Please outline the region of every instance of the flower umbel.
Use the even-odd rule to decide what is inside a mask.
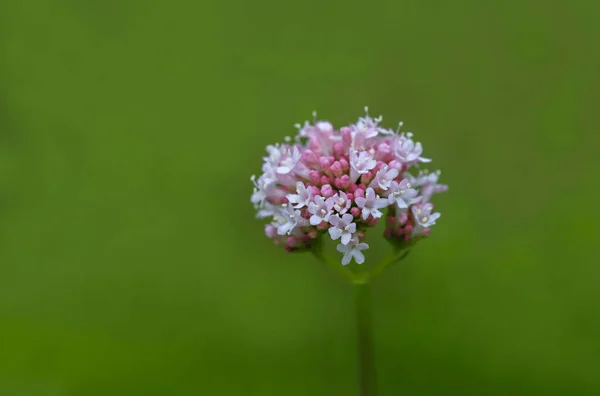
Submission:
[[[324,234],[339,242],[337,249],[343,255],[341,264],[346,265],[352,260],[361,265],[365,260],[363,251],[370,247],[364,241],[366,231],[383,219],[386,223],[385,237],[399,249],[403,248],[430,234],[430,230],[440,216],[430,201],[433,195],[447,190],[447,186],[438,183],[440,172],[418,171],[410,174],[411,169],[431,160],[422,156],[423,146],[415,141],[412,133],[401,133],[380,127],[382,117],[371,118],[368,114],[353,124],[336,129],[328,122],[315,119],[312,125],[308,121],[302,126],[297,124],[298,132],[294,139],[288,138],[287,143],[266,146],[268,155],[263,158],[262,174],[258,177],[252,176],[254,188],[251,198],[259,218],[273,218],[264,230],[267,236],[290,251],[310,250]]]

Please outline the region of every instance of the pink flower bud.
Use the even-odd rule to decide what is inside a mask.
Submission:
[[[310,172],[309,170],[309,177],[312,183],[316,184],[320,184],[320,180],[321,176],[319,172],[315,170],[311,170]]]
[[[311,150],[307,149],[302,155],[302,157],[301,161],[306,165],[313,166],[319,163],[319,157]]]
[[[386,143],[385,142],[380,144],[377,147],[376,155],[380,158],[384,158],[391,154],[391,150],[390,146]]]
[[[341,188],[347,189],[350,185],[350,177],[347,175],[342,175],[340,179],[342,183],[342,187]]]
[[[328,158],[324,157],[321,157],[319,160],[320,165],[323,171],[328,171],[330,167],[331,163]]]
[[[352,207],[350,211],[350,214],[351,212],[352,216],[357,217],[359,216],[361,212],[359,208],[355,207]]]
[[[334,192],[331,186],[332,185],[326,184],[321,187],[321,195],[326,198],[328,198],[334,195]]]
[[[321,151],[321,145],[319,139],[315,136],[311,136],[309,140],[308,145],[309,149],[310,149],[317,152]]]
[[[342,175],[342,167],[339,161],[335,161],[330,167],[330,170],[333,174],[334,175],[338,177]]]
[[[401,224],[406,224],[408,220],[408,213],[406,212],[401,212],[398,218],[398,222]]]
[[[402,170],[403,166],[404,165],[400,162],[396,160],[393,160],[388,164],[390,168],[394,168],[400,170],[398,171]]]
[[[348,171],[350,166],[348,160],[344,158],[341,158],[339,161],[342,167],[342,171],[346,172],[347,171]]]
[[[344,149],[344,144],[341,142],[336,142],[333,146],[333,153],[336,158],[340,158],[343,154],[345,150]]]
[[[352,142],[351,129],[352,128],[347,127],[343,127],[340,129],[340,133],[342,137],[342,140],[345,146],[350,146]]]
[[[271,224],[267,224],[265,227],[265,233],[267,237],[271,238],[275,238],[277,235],[277,228]]]

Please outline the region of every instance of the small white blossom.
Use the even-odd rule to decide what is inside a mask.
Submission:
[[[361,264],[365,262],[365,257],[362,251],[368,249],[369,245],[365,243],[359,243],[358,238],[354,237],[347,245],[341,244],[337,245],[337,251],[343,253],[342,262],[343,265],[348,265],[353,257],[357,264]]]
[[[296,190],[297,194],[289,194],[285,196],[290,204],[294,204],[294,208],[299,209],[305,207],[303,206],[308,206],[309,202],[311,202],[312,198],[312,193],[310,189],[307,189],[303,182],[296,182]]]
[[[391,203],[386,199],[382,199],[377,195],[373,189],[369,187],[366,192],[366,198],[360,197],[355,198],[355,201],[358,207],[362,209],[362,219],[365,220],[371,215],[375,218],[380,218],[383,214],[379,209],[386,207]]]
[[[382,166],[369,186],[375,188],[379,188],[385,191],[389,189],[392,181],[397,177],[399,173],[398,169],[394,168],[389,169],[391,168],[386,164]]]
[[[345,192],[341,191],[340,192],[327,199],[332,203],[333,208],[340,214],[345,214],[350,208],[352,202],[348,198]]]
[[[415,219],[418,225],[423,228],[428,228],[435,224],[435,221],[442,215],[439,213],[430,213],[433,209],[433,204],[429,203],[423,203],[425,204],[414,205],[412,208],[412,212]]]
[[[278,224],[277,233],[280,235],[288,234],[289,236],[293,230],[298,226],[302,226],[306,224],[307,220],[301,217],[301,211],[293,208],[292,206],[287,204],[282,204],[283,210],[274,219]]]
[[[356,232],[356,225],[353,221],[353,216],[347,213],[340,218],[337,214],[330,217],[329,222],[333,227],[329,228],[329,233],[332,239],[335,240],[339,239],[341,236],[341,241],[343,245],[347,245],[355,232]]]
[[[411,185],[408,181],[408,179],[404,179],[399,183],[392,181],[390,188],[390,192],[388,196],[388,200],[390,205],[395,203],[399,209],[407,209],[410,205],[414,203],[419,202],[420,198],[417,198],[418,192],[414,189],[411,188]]]
[[[301,155],[297,146],[292,147],[294,148],[286,147],[281,151],[281,155],[279,159],[279,163],[276,170],[278,174],[286,175],[290,173],[296,166],[301,159]]]
[[[441,173],[439,170],[434,172],[430,172],[426,170],[421,170],[416,177],[415,177],[407,173],[407,177],[411,184],[416,187],[421,187],[420,191],[422,198],[422,202],[429,202],[433,194],[448,191],[448,186],[443,184],[439,184],[438,180]]]
[[[321,196],[314,197],[314,202],[310,202],[308,206],[308,210],[312,215],[310,218],[310,225],[317,225],[324,221],[327,222],[329,221],[330,217],[333,213],[333,202],[329,200],[325,200],[325,198]]]
[[[413,135],[412,133],[404,133],[397,138],[395,149],[395,153],[398,159],[403,162],[408,163],[412,163],[417,161],[424,162],[430,162],[430,159],[421,157],[423,150],[421,143],[418,142],[416,143],[411,139]]]
[[[368,172],[373,169],[377,165],[377,161],[373,159],[373,155],[366,151],[359,152],[355,150],[350,150],[350,180],[354,183],[359,177],[359,176]]]

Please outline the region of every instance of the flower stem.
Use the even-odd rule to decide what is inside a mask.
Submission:
[[[368,280],[358,282],[354,282],[355,295],[356,321],[358,356],[358,374],[359,396],[376,396],[376,375],[371,317],[370,296],[370,285]]]
[[[373,279],[379,275],[389,266],[394,263],[402,260],[409,254],[410,250],[406,250],[398,254],[397,250],[392,252],[385,258],[371,271],[369,275],[369,279]]]
[[[357,279],[353,272],[347,268],[343,266],[338,262],[332,259],[328,256],[324,254],[321,250],[316,250],[316,249],[312,251],[315,256],[322,262],[329,266],[340,275],[344,278],[352,282],[353,282]]]

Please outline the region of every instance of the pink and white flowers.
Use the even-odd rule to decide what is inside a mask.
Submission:
[[[263,158],[262,175],[252,178],[254,189],[251,200],[257,210],[257,218],[271,217],[272,221],[264,227],[267,236],[290,251],[310,249],[316,239],[326,234],[332,239],[340,242],[336,250],[343,253],[342,264],[346,265],[353,259],[360,264],[365,260],[362,252],[370,246],[363,242],[367,229],[376,225],[384,215],[383,210],[387,210],[385,237],[397,245],[408,244],[429,235],[431,227],[440,216],[430,201],[433,194],[446,191],[448,186],[438,184],[439,172],[418,171],[414,177],[408,170],[431,160],[421,156],[423,149],[421,143],[413,141],[413,133],[400,133],[380,127],[381,117],[371,118],[368,113],[354,124],[336,130],[330,122],[321,121],[298,126],[298,135],[287,143],[267,146],[268,156]]]

